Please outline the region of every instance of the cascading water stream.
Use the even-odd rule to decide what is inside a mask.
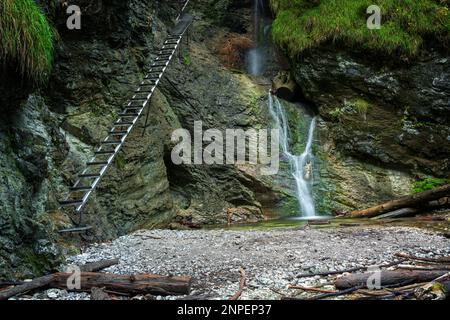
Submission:
[[[254,18],[253,25],[254,39],[256,46],[248,51],[246,57],[247,70],[250,75],[258,76],[264,73],[265,65],[266,54],[267,44],[269,36],[270,25],[266,20],[265,16],[266,14],[265,9],[264,0],[254,0]]]
[[[301,211],[302,216],[306,218],[316,217],[316,213],[312,191],[312,187],[314,179],[313,172],[315,161],[312,149],[314,135],[316,124],[316,117],[311,118],[305,149],[301,155],[295,155],[290,152],[289,141],[289,126],[284,109],[278,98],[269,93],[269,110],[275,122],[276,126],[280,131],[280,143],[284,156],[288,159],[292,174],[296,182],[297,193],[297,197]]]
[[[303,217],[308,218],[316,217],[316,213],[312,191],[313,179],[314,181],[313,171],[315,163],[312,148],[314,133],[316,125],[316,117],[312,118],[308,132],[305,148],[302,154],[298,156],[291,153],[289,143],[289,126],[284,109],[277,97],[269,93],[269,109],[277,127],[280,131],[280,142],[283,154],[289,162],[292,175],[296,182],[296,196],[298,200],[301,213]],[[254,39],[256,46],[247,52],[246,60],[248,73],[255,76],[260,76],[265,72],[267,61],[268,50],[271,46],[270,35],[271,22],[266,15],[266,9],[265,0],[254,0],[253,17],[253,25]]]

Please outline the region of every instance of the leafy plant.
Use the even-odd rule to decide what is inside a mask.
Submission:
[[[428,190],[450,183],[450,179],[437,178],[433,178],[429,177],[431,178],[425,178],[425,179],[414,182],[412,186],[412,193],[419,193]]]
[[[52,67],[53,55],[53,42],[55,34],[44,15],[38,8],[33,0],[1,0],[0,11],[0,57],[4,62],[17,64],[20,73],[24,76],[36,82],[40,82],[46,79]]]

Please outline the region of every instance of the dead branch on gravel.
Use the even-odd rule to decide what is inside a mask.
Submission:
[[[396,253],[395,256],[405,259],[410,260],[422,261],[436,263],[443,263],[445,264],[449,263],[450,265],[450,256],[443,257],[437,258],[429,258],[413,256],[406,253]]]
[[[230,300],[238,300],[240,296],[241,296],[245,286],[246,280],[246,276],[244,268],[240,268],[240,277],[239,288],[235,295],[230,298]]]
[[[88,263],[80,267],[81,272],[97,272],[112,266],[119,264],[119,259],[110,259],[108,260],[102,260],[95,262]]]
[[[330,293],[324,293],[310,298],[307,300],[318,300],[331,297],[336,297],[349,294],[361,289],[365,287],[365,285],[359,285],[354,287],[339,291],[337,291]]]
[[[341,270],[335,271],[329,271],[313,273],[305,274],[300,274],[295,277],[300,278],[319,276],[324,276],[348,273],[364,270],[368,269],[368,266],[361,266],[363,267],[358,267]],[[399,264],[405,261],[406,260],[398,260],[400,261],[395,261],[387,264],[378,266],[380,268],[386,268],[394,266]]]
[[[329,290],[316,287],[308,287],[300,285],[293,285],[291,284],[287,287],[290,289],[298,289],[306,291],[310,291],[322,293],[336,293],[336,291],[334,290]]]

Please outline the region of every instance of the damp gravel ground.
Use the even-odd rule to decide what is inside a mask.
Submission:
[[[158,230],[141,231],[119,238],[113,242],[90,245],[82,254],[68,258],[67,264],[82,264],[103,259],[119,258],[121,263],[103,271],[122,274],[154,273],[165,275],[188,275],[194,277],[190,299],[228,299],[237,291],[240,277],[239,269],[244,267],[247,277],[247,286],[241,299],[279,299],[281,295],[305,297],[311,294],[287,288],[288,284],[319,285],[333,290],[331,277],[322,277],[296,278],[298,274],[313,272],[341,270],[361,266],[385,264],[396,260],[394,253],[405,252],[419,256],[430,257],[450,255],[450,240],[432,231],[411,227],[359,226],[348,228],[317,229],[310,227],[264,230],[190,230],[186,231]],[[89,294],[76,294],[53,289],[32,296],[36,299],[89,299]],[[158,299],[179,299],[188,297],[154,297]]]

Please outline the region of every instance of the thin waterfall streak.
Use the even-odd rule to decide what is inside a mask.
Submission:
[[[316,117],[312,118],[308,132],[305,148],[301,155],[298,156],[291,153],[289,149],[289,126],[284,108],[278,98],[269,93],[269,111],[275,122],[276,127],[280,130],[280,143],[283,153],[288,160],[291,168],[291,173],[296,183],[297,197],[302,215],[306,217],[312,217],[316,216],[314,200],[312,193],[312,186],[314,179],[313,173],[314,165],[314,157],[312,153],[312,149],[316,124]]]
[[[246,60],[247,70],[249,74],[253,75],[258,76],[264,73],[265,65],[266,54],[265,45],[270,34],[265,30],[271,26],[266,25],[265,20],[265,8],[263,0],[254,0],[253,17],[253,28],[255,47],[249,50],[246,54]]]

